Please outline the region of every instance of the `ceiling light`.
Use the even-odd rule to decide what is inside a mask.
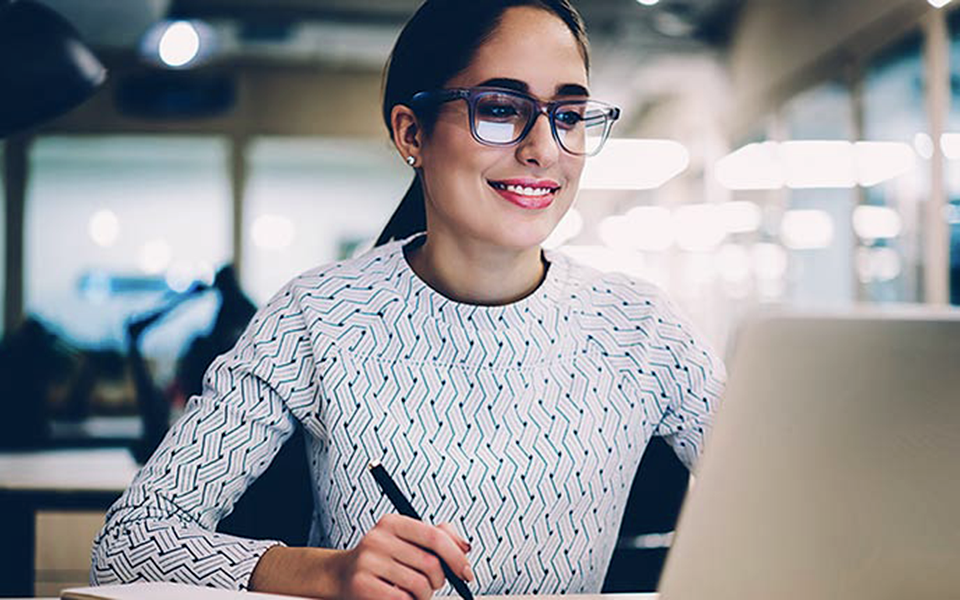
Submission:
[[[141,44],[141,52],[145,59],[168,68],[178,69],[195,67],[212,54],[216,45],[216,36],[214,30],[204,22],[198,20],[164,21],[156,24],[144,34]]]
[[[165,240],[159,239],[146,242],[141,248],[139,256],[139,265],[142,271],[148,274],[155,275],[164,271],[170,263],[173,257],[173,251],[170,245]]]
[[[854,230],[859,237],[866,240],[886,239],[895,238],[901,234],[903,226],[902,219],[897,211],[889,207],[864,205],[854,208],[852,220]]]
[[[775,142],[750,143],[738,149],[719,160],[716,165],[716,177],[720,184],[729,190],[752,190],[781,189],[784,184],[783,166],[779,154],[779,145]]]
[[[719,213],[723,226],[727,233],[748,233],[758,231],[762,224],[763,215],[760,207],[756,203],[745,201],[730,201],[718,205]]]
[[[897,142],[851,142],[839,140],[804,140],[798,141],[753,143],[739,149],[718,161],[716,171],[719,183],[730,190],[754,190],[779,189],[785,186],[794,189],[817,188],[851,188],[859,185],[869,187],[908,173],[916,167],[914,150],[909,144]],[[957,156],[960,156],[960,135],[956,141],[944,135],[945,152],[949,158],[951,145],[955,144]],[[922,146],[922,137],[914,141]]]
[[[784,245],[793,250],[804,250],[826,248],[831,244],[834,238],[835,227],[831,215],[825,211],[819,210],[803,209],[805,210],[790,210],[785,213],[782,220],[780,232]]]
[[[200,37],[195,27],[187,21],[180,21],[170,24],[162,36],[159,44],[158,51],[161,60],[170,67],[182,67],[193,61],[199,53],[200,47]]]
[[[684,171],[689,166],[690,160],[689,153],[685,146],[677,142],[668,140],[628,139],[610,139],[600,154],[587,160],[584,169],[580,189],[627,190],[640,190],[655,189],[663,185]]]
[[[105,248],[113,245],[118,238],[120,230],[120,225],[118,217],[113,211],[104,209],[99,211],[92,216],[88,224],[88,232],[91,238],[97,245]]]
[[[664,207],[652,206],[643,206],[630,209],[625,216],[627,229],[625,234],[626,240],[623,245],[641,251],[656,252],[668,249],[675,242],[675,227],[672,213]]]
[[[891,281],[896,279],[902,272],[902,261],[897,251],[891,248],[882,247],[880,248],[860,248],[857,253],[856,258],[857,271],[861,282],[865,283]]]
[[[720,209],[714,204],[696,204],[678,207],[674,214],[674,225],[678,246],[685,251],[694,252],[706,252],[716,249],[724,240],[726,236],[726,231]]]
[[[789,258],[785,250],[779,245],[771,243],[760,243],[754,245],[750,251],[751,259],[753,270],[759,280],[774,281],[784,277],[789,266]]]
[[[746,247],[734,244],[725,244],[718,250],[717,261],[719,270],[722,278],[726,281],[732,283],[737,283],[745,281],[749,279],[751,274],[751,257]]]
[[[288,248],[294,242],[296,227],[290,219],[282,216],[268,214],[257,217],[252,226],[252,235],[254,243],[258,248],[272,250],[280,250]]]
[[[945,133],[941,135],[940,145],[944,155],[949,160],[956,160],[960,159],[960,133]]]
[[[855,164],[852,144],[846,141],[804,141],[783,142],[780,146],[782,159],[785,165],[786,176],[784,181],[788,187],[796,189],[815,188],[853,188],[856,184]]]
[[[187,291],[195,281],[195,274],[191,263],[183,261],[176,262],[167,270],[165,280],[169,288],[176,293],[182,293]]]
[[[920,132],[916,134],[915,133],[913,145],[915,150],[920,157],[926,160],[930,160],[933,156],[934,152],[934,146],[931,136],[926,133]]]
[[[856,142],[853,146],[856,166],[857,182],[864,187],[870,187],[895,178],[910,172],[917,166],[915,150],[908,143],[894,142]]]

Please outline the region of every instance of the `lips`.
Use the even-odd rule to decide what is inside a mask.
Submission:
[[[488,181],[489,185],[502,197],[513,204],[525,209],[542,209],[548,207],[554,200],[561,187],[557,182],[547,179],[511,179],[507,180]]]

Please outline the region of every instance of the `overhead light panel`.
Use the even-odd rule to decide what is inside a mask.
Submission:
[[[753,143],[739,149],[718,161],[716,172],[719,183],[730,190],[770,190],[785,187],[796,189],[817,188],[851,188],[857,185],[870,187],[908,173],[916,167],[916,153],[910,144],[898,142],[852,142],[836,140],[804,140],[798,141]]]
[[[785,166],[785,182],[788,187],[796,189],[815,188],[853,188],[856,184],[856,170],[852,145],[845,141],[791,141],[780,144],[781,157]]]
[[[783,216],[780,234],[785,246],[794,250],[806,250],[826,248],[830,246],[834,238],[835,228],[833,219],[827,211],[808,209],[788,210]]]
[[[598,155],[587,159],[581,182],[581,189],[626,190],[642,190],[657,189],[687,169],[690,162],[690,156],[686,147],[676,141],[645,139],[610,139]]]
[[[756,190],[779,189],[783,187],[785,178],[783,165],[779,155],[779,145],[775,142],[764,142],[745,145],[718,161],[716,167],[716,177],[720,184],[729,190]]]
[[[853,212],[852,219],[854,230],[859,237],[865,240],[890,239],[899,236],[903,228],[902,219],[897,211],[889,207],[866,205],[856,206]]]

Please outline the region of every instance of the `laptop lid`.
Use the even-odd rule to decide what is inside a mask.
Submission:
[[[660,582],[661,600],[710,600],[931,599],[960,598],[960,312],[867,312],[839,315],[765,317],[748,323],[739,335],[724,401],[680,518],[677,533]]]

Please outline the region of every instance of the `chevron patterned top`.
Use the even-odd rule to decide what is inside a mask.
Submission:
[[[392,508],[365,469],[372,459],[380,460],[428,522],[453,522],[472,543],[473,590],[482,594],[595,593],[601,590],[633,479],[645,447],[653,435],[664,435],[686,465],[693,467],[725,382],[724,366],[656,287],[620,274],[605,274],[575,263],[559,252],[546,251],[547,273],[539,288],[520,301],[499,307],[456,303],[430,288],[409,267],[403,249],[426,238],[421,234],[376,248],[359,257],[313,269],[291,281],[257,313],[234,348],[211,363],[201,395],[195,397],[131,485],[110,511],[93,547],[91,581],[96,584],[154,580],[243,589],[263,551],[280,542],[242,539],[213,531],[241,494],[265,469],[299,422],[305,430],[315,508],[309,543],[323,547],[349,549]]]

